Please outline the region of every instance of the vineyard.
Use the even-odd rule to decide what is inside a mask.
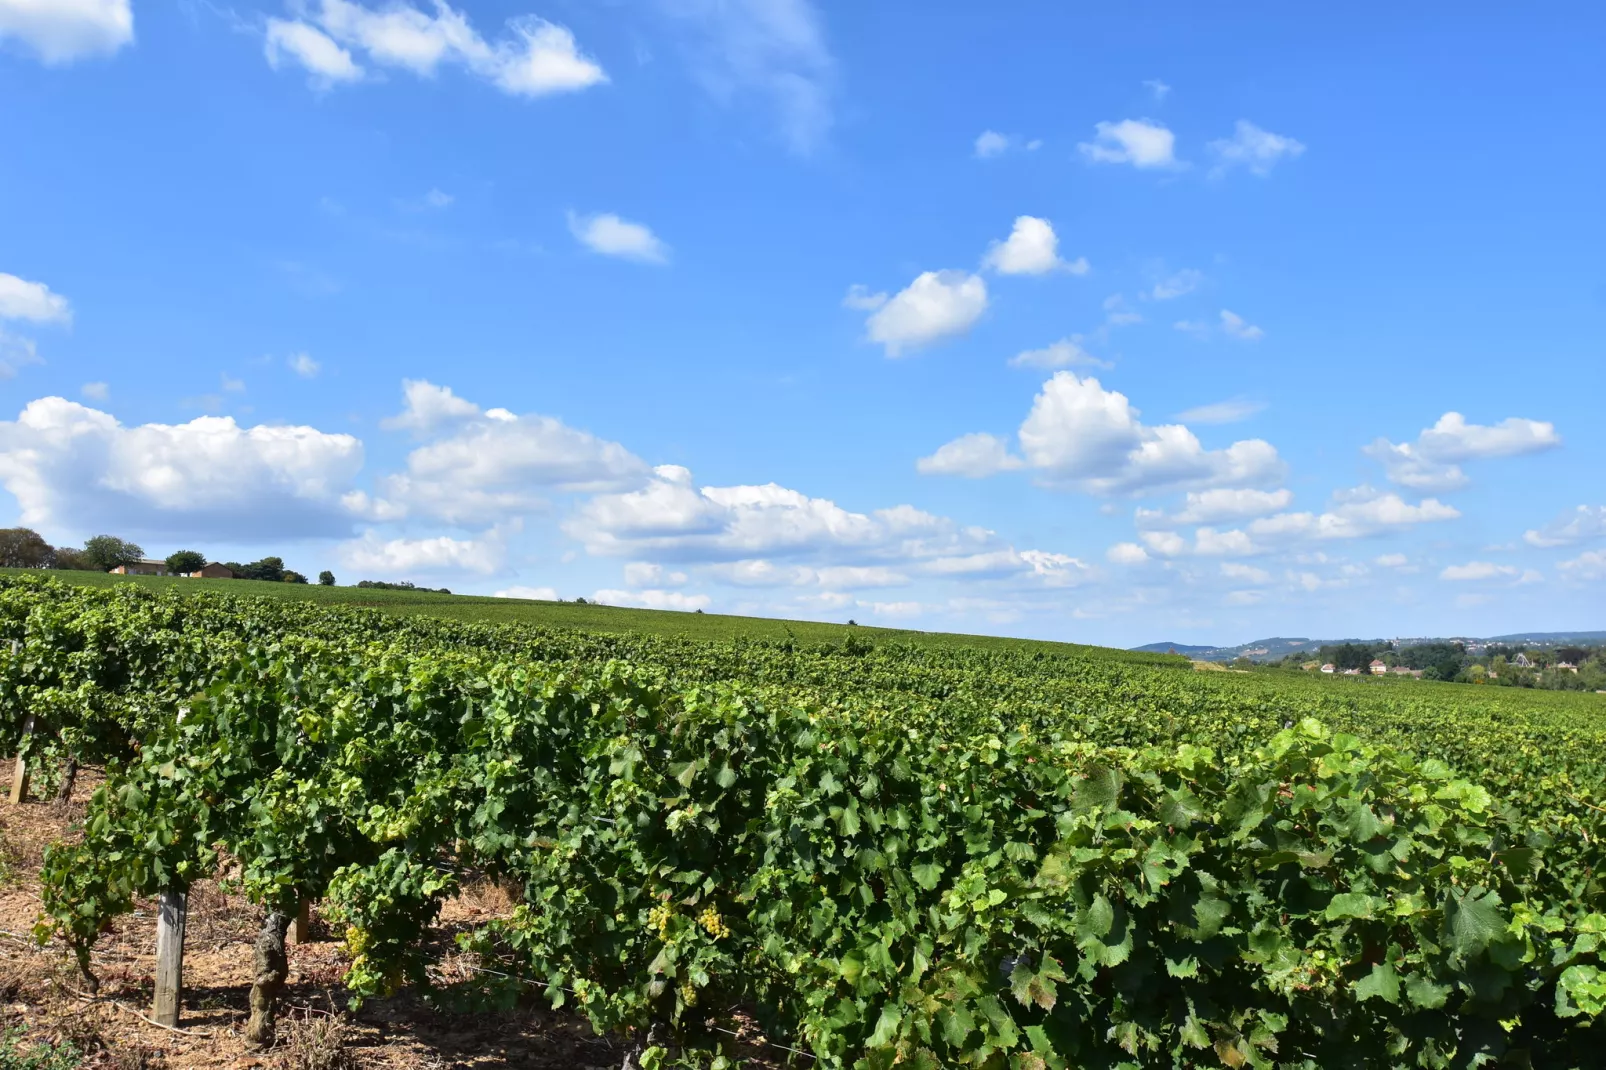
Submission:
[[[350,960],[343,984],[357,1003],[415,990],[444,1008],[545,1001],[622,1040],[629,1066],[733,1066],[732,1014],[757,1023],[798,1065],[1022,1068],[1599,1066],[1605,992],[1606,703],[1601,696],[1194,670],[1181,658],[1039,644],[928,643],[856,630],[718,640],[453,621],[335,605],[0,577],[0,751],[22,754],[35,795],[52,795],[81,768],[105,770],[80,830],[44,852],[37,940],[72,955],[83,991],[96,990],[96,941],[140,900],[180,901],[193,882],[224,876],[262,910],[247,1038],[271,1045],[286,968],[285,932],[304,903],[331,920]],[[451,953],[472,966],[445,979],[426,933],[467,881],[490,879],[518,890],[512,910],[461,932]]]

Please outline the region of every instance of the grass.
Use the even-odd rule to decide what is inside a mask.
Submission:
[[[126,584],[190,594],[206,592],[287,599],[365,607],[401,615],[417,614],[482,623],[515,623],[613,633],[646,633],[698,639],[726,640],[740,637],[784,640],[789,635],[804,643],[841,642],[850,633],[938,648],[965,647],[989,649],[1095,650],[1144,663],[1183,664],[1180,658],[1037,640],[906,630],[766,618],[453,594],[250,581],[114,575],[94,572],[0,569],[0,575],[46,575],[77,585],[100,587]]]

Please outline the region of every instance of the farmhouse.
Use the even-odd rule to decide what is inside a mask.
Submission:
[[[1331,663],[1325,663],[1320,668],[1321,673],[1330,674],[1335,673],[1336,669],[1335,665]]]
[[[1371,661],[1369,668],[1372,674],[1377,675],[1385,674],[1388,670],[1387,666],[1381,659],[1375,659]]]
[[[185,574],[190,578],[236,579],[234,571],[221,563],[211,562],[199,570]]]
[[[113,573],[127,575],[147,575],[164,576],[168,574],[165,562],[161,560],[147,559],[142,559],[137,561],[126,563],[111,570]]]

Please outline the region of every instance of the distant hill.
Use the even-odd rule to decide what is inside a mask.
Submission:
[[[1217,647],[1171,643],[1158,643],[1132,648],[1136,652],[1159,653],[1173,652],[1199,661],[1230,661],[1244,656],[1256,661],[1276,661],[1290,654],[1307,651],[1313,654],[1322,647],[1346,643],[1369,644],[1390,642],[1384,639],[1321,639],[1274,637],[1233,646]],[[1469,637],[1426,637],[1398,638],[1392,641],[1405,647],[1437,642],[1462,642],[1473,648],[1497,643],[1511,645],[1542,646],[1558,646],[1570,644],[1592,645],[1606,642],[1606,631],[1583,631],[1579,632],[1527,632],[1483,638]]]

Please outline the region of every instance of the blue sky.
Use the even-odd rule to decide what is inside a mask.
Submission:
[[[644,605],[1134,644],[1156,640],[1234,642],[1267,635],[1415,635],[1606,627],[1606,422],[1598,417],[1605,380],[1606,19],[1594,5],[1360,5],[1321,13],[1269,5],[831,4],[792,0],[643,0],[515,2],[0,0],[0,503],[0,522],[27,523],[63,545],[109,530],[159,553],[190,546],[223,560],[277,553],[302,571]]]

